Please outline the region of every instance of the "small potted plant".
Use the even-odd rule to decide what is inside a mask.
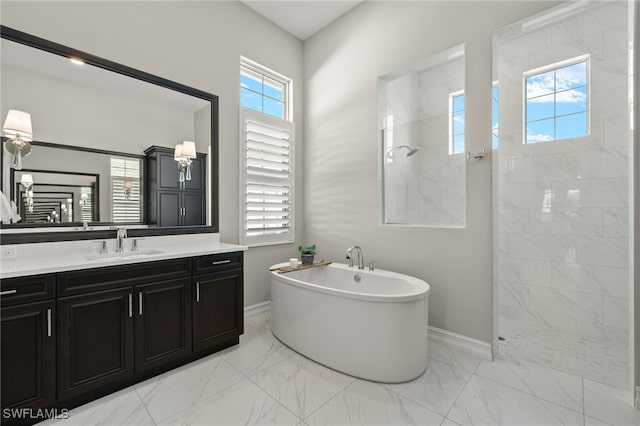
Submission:
[[[315,244],[311,246],[299,246],[299,248],[298,249],[301,255],[302,264],[305,265],[309,265],[313,264],[315,253],[316,255],[316,248]]]

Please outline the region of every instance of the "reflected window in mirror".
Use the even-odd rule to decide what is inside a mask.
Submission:
[[[111,191],[112,221],[118,223],[135,223],[141,221],[140,174],[140,161],[125,158],[111,157],[110,161]]]

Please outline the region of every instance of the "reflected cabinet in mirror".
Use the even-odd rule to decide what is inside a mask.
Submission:
[[[217,161],[218,157],[218,100],[217,96],[9,28],[1,26],[1,113],[3,128],[1,163],[2,243],[99,238],[94,232],[126,225],[136,235],[155,235],[218,231]],[[56,235],[66,230],[64,238]]]

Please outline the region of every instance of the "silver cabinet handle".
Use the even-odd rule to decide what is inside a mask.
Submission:
[[[48,337],[51,337],[52,335],[52,321],[51,323],[52,317],[52,313],[51,309],[47,309],[47,333]]]
[[[211,265],[219,265],[224,264],[231,263],[231,260],[227,259],[228,260],[216,261],[212,262]]]
[[[196,283],[196,302],[199,302],[200,300],[200,285],[199,281],[197,282]]]
[[[10,290],[0,291],[0,296],[10,295],[12,294],[16,294],[17,292],[17,290],[15,289]]]
[[[143,314],[143,294],[141,291],[139,294],[139,315],[142,316]]]
[[[133,297],[132,293],[130,293],[129,296],[129,315],[130,319],[132,317],[133,303],[132,299]]]

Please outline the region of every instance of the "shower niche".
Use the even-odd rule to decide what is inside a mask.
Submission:
[[[381,197],[380,222],[385,225],[449,227],[465,227],[465,168],[466,158],[464,126],[464,87],[465,73],[464,45],[463,43],[378,78],[378,90],[379,178]]]

